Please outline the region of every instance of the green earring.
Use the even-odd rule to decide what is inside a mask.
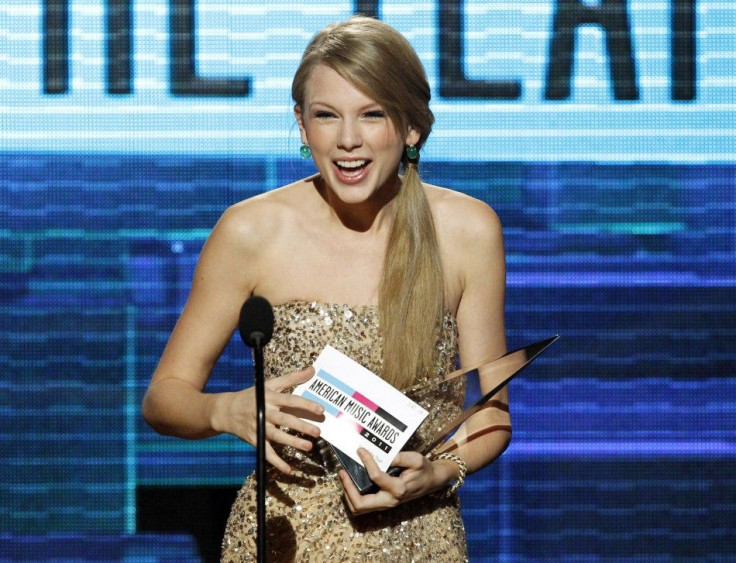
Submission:
[[[407,158],[411,160],[415,160],[418,156],[418,149],[414,146],[416,145],[411,144],[406,147],[406,154]]]
[[[300,156],[304,159],[309,159],[311,155],[311,151],[309,147],[305,142],[304,144],[302,144],[299,150]]]

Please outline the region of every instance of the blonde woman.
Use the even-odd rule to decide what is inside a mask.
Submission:
[[[508,445],[511,430],[505,389],[488,407],[470,418],[458,432],[466,438],[446,445],[449,455],[431,459],[409,449],[400,453],[392,463],[405,469],[397,478],[380,471],[366,451],[358,452],[380,492],[361,495],[327,449],[319,447],[319,429],[308,421],[320,419],[322,407],[289,392],[312,376],[311,363],[329,343],[407,393],[431,412],[422,433],[438,427],[461,409],[463,386],[431,386],[458,361],[467,366],[505,353],[504,303],[505,267],[501,226],[495,213],[483,202],[450,190],[422,183],[417,172],[418,154],[435,120],[429,108],[430,92],[423,67],[409,43],[391,27],[371,18],[355,17],[322,30],[308,45],[293,81],[292,92],[304,156],[313,158],[318,174],[239,203],[226,210],[202,250],[188,300],[160,360],[143,403],[144,417],[158,432],[196,439],[227,432],[256,445],[256,423],[254,389],[212,394],[202,392],[212,370],[237,325],[240,307],[247,297],[257,293],[274,304],[275,335],[265,349],[268,484],[267,523],[268,561],[466,561],[465,535],[455,490],[465,476],[495,460]],[[256,558],[255,479],[248,477],[232,508],[223,542],[223,561],[250,561]],[[303,420],[288,413],[295,407],[306,413]]]

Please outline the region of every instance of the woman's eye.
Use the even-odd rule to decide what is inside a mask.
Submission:
[[[366,117],[374,119],[378,119],[386,117],[385,116],[385,112],[380,110],[373,110],[375,111],[366,112]]]
[[[318,111],[315,113],[315,117],[319,119],[329,118],[334,116],[335,115],[330,112],[326,111]]]

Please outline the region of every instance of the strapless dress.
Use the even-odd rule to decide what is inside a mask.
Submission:
[[[289,476],[268,465],[266,503],[267,557],[268,562],[379,561],[398,563],[412,561],[442,563],[467,561],[466,537],[456,494],[446,499],[431,494],[388,510],[353,516],[346,507],[337,473],[338,465],[331,451],[321,440],[308,454],[289,447],[277,447],[278,454],[294,468]],[[381,373],[382,343],[378,331],[377,308],[369,306],[353,307],[342,305],[295,301],[274,307],[275,324],[272,340],[264,347],[264,371],[267,379],[303,369],[312,364],[324,347],[329,344],[375,373]],[[430,413],[405,449],[410,449],[428,436],[433,436],[463,408],[464,381],[442,382],[442,375],[454,370],[457,353],[457,326],[453,315],[446,313],[437,344],[436,370],[404,392]],[[222,544],[222,562],[257,561],[257,524],[255,475],[247,478],[232,507]]]

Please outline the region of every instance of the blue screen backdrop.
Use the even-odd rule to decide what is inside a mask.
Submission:
[[[499,461],[468,479],[461,495],[472,561],[581,560],[703,561],[736,559],[736,345],[736,5],[715,1],[410,1],[274,3],[214,0],[10,1],[0,9],[0,561],[204,561],[221,531],[216,523],[196,533],[173,512],[209,514],[207,491],[231,493],[254,468],[254,449],[227,436],[192,442],[155,435],[141,419],[139,401],[185,299],[198,254],[211,228],[228,205],[315,172],[298,154],[299,138],[289,99],[290,80],[305,44],[317,29],[358,11],[379,16],[410,38],[428,70],[437,124],[422,154],[423,179],[471,194],[495,207],[504,225],[508,264],[507,323],[511,348],[559,332],[561,339],[510,386],[515,438]],[[252,385],[251,353],[234,337],[207,386],[211,392]]]

